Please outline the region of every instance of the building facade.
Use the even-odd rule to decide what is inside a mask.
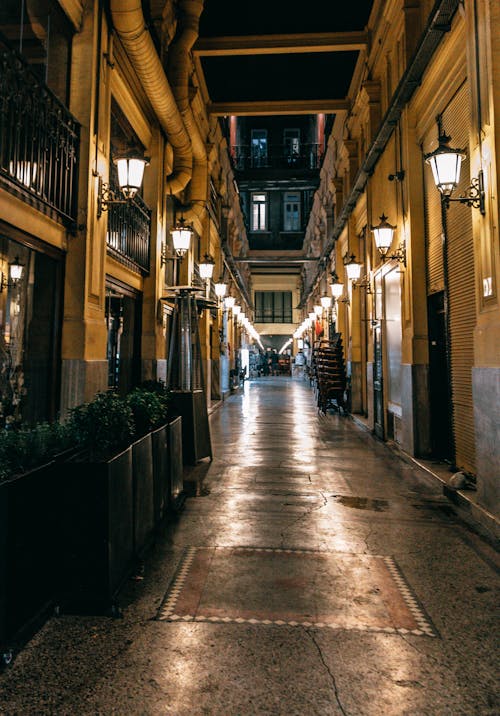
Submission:
[[[478,0],[462,3],[374,3],[370,20],[371,42],[361,61],[351,88],[352,110],[336,119],[329,141],[307,241],[313,242],[313,227],[332,206],[332,227],[323,234],[322,255],[325,265],[306,278],[308,288],[303,300],[312,306],[331,280],[329,274],[333,270],[344,287],[334,309],[347,351],[352,408],[379,438],[392,440],[412,456],[441,460],[476,483],[476,503],[487,512],[499,516],[498,448],[500,355],[498,212],[498,138],[500,17],[497,3]],[[450,196],[438,190],[431,166],[432,153],[445,147],[460,148],[461,175]],[[394,232],[389,247],[377,249],[374,229],[389,223]],[[350,281],[345,267],[350,263],[359,263],[360,278]]]
[[[113,387],[124,393],[147,378],[166,381],[174,287],[195,282],[213,303],[200,317],[200,339],[209,399],[218,399],[227,383],[230,363],[225,346],[234,344],[232,316],[226,317],[214,299],[213,283],[223,276],[238,301],[247,296],[247,278],[230,260],[235,242],[245,245],[246,235],[226,143],[217,121],[209,117],[194,73],[190,53],[203,3],[166,3],[163,16],[144,18],[140,2],[123,14],[119,3],[52,2],[43,3],[6,3],[0,14],[2,38],[2,97],[0,191],[2,282],[0,296],[2,403],[2,423],[51,419],[92,398],[97,391]],[[116,160],[125,156],[147,159],[143,185],[132,200],[126,200],[120,188]],[[181,215],[193,229],[193,242],[183,261],[176,260],[169,231]],[[206,286],[197,267],[207,253],[212,257],[217,272]],[[145,28],[141,44],[130,36],[134,22]],[[22,275],[18,280],[11,277],[19,265]]]

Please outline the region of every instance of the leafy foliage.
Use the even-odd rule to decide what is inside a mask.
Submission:
[[[92,459],[98,460],[107,458],[128,446],[134,438],[143,435],[168,421],[170,394],[161,381],[147,381],[133,391],[124,399],[119,397],[117,393],[110,391],[98,393],[92,401],[72,409],[66,422],[41,422],[32,427],[12,424],[7,428],[0,428],[0,480],[6,479],[45,464],[58,455],[70,449],[85,449]]]
[[[126,401],[119,397],[117,393],[110,391],[98,393],[91,402],[75,407],[70,411],[69,426],[75,436],[77,444],[88,449],[91,459],[105,459],[130,444],[134,434],[134,423],[132,411]]]
[[[135,430],[135,435],[139,437],[144,435],[151,431],[165,422],[166,418],[165,401],[160,392],[155,392],[142,388],[135,388],[126,398],[126,402],[133,414]]]
[[[33,427],[22,427],[18,430],[0,430],[0,480],[31,470],[48,462],[61,453],[76,446],[75,438],[70,426],[56,421],[52,423],[42,422]]]

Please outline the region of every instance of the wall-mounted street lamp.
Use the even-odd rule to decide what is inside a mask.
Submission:
[[[223,276],[221,276],[218,281],[214,285],[214,287],[215,293],[219,300],[221,300],[225,297],[227,289],[227,285],[224,280]]]
[[[212,278],[215,264],[215,262],[211,255],[206,253],[203,261],[198,264],[199,271],[200,277],[203,280],[208,281]]]
[[[193,230],[191,225],[186,223],[184,217],[182,216],[170,231],[174,250],[177,256],[181,258],[189,251]]]
[[[349,256],[346,254],[343,259],[348,279],[352,280],[353,288],[360,288],[367,289],[368,294],[372,293],[371,288],[371,283],[369,277],[365,277],[360,281],[362,264],[356,261],[354,253]],[[344,302],[349,303],[348,299]]]
[[[354,253],[349,256],[346,254],[343,258],[343,260],[347,275],[348,279],[355,281],[359,279],[361,274],[361,270],[362,264],[357,261]]]
[[[339,282],[338,276],[335,271],[332,271],[330,275],[331,276],[330,289],[334,300],[338,300],[343,294],[344,289],[344,285]]]
[[[119,198],[111,187],[106,183],[102,181],[102,177],[99,174],[98,199],[98,205],[97,214],[99,218],[104,211],[108,210],[110,205],[119,204],[124,204],[132,200],[136,196],[142,185],[145,167],[149,162],[148,158],[133,156],[124,156],[113,159],[117,169],[119,187],[123,198]]]
[[[233,305],[232,310],[233,316],[237,317],[240,314],[241,310],[241,306],[237,305],[239,304],[234,304],[234,307]]]
[[[230,295],[229,295],[225,297],[224,301],[224,305],[226,309],[230,310],[234,310],[235,304],[235,297]]]
[[[483,173],[480,169],[477,178],[471,178],[471,184],[464,195],[457,197],[450,196],[459,184],[462,160],[466,157],[466,149],[458,149],[448,146],[451,139],[442,129],[440,116],[438,119],[438,147],[434,151],[424,155],[424,159],[431,167],[436,186],[441,193],[443,202],[446,208],[449,208],[450,202],[454,201],[462,203],[480,210],[481,214],[485,215],[485,198]]]
[[[332,297],[325,294],[325,295],[321,296],[320,300],[321,302],[322,308],[327,311],[331,308],[332,304]]]
[[[169,260],[177,260],[182,261],[183,257],[189,250],[193,233],[193,229],[191,225],[187,223],[182,214],[180,219],[176,222],[170,232],[172,239],[172,243],[175,255],[170,255],[164,242],[162,246],[161,257],[161,267]]]
[[[323,306],[320,304],[315,304],[313,308],[315,316],[316,316],[319,318],[321,317],[323,310]]]
[[[17,256],[16,256],[14,260],[9,263],[9,279],[5,279],[3,272],[0,272],[0,293],[5,288],[12,287],[16,287],[19,283],[22,277],[24,268],[24,264],[22,264]]]
[[[390,254],[388,253],[391,247],[396,227],[388,222],[388,217],[383,213],[380,217],[380,223],[370,227],[374,235],[375,244],[379,252],[383,262],[388,259],[392,259],[397,260],[406,266],[406,250],[405,246],[402,242],[395,253]]]

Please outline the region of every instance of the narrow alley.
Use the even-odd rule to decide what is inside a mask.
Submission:
[[[311,388],[306,380],[278,376],[246,381],[243,390],[229,397],[210,417],[214,459],[193,469],[194,478],[206,471],[178,516],[169,522],[146,561],[143,572],[127,583],[121,602],[124,617],[61,615],[52,617],[0,677],[0,713],[4,716],[22,715],[153,714],[247,716],[251,714],[385,716],[493,715],[499,713],[497,660],[498,554],[455,514],[438,484],[412,463],[403,460],[346,416],[317,413]]]

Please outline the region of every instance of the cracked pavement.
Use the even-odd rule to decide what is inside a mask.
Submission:
[[[120,597],[123,617],[67,615],[53,616],[0,676],[0,715],[146,715],[153,714],[237,716],[266,715],[327,716],[493,716],[500,712],[496,650],[498,646],[499,558],[494,549],[455,515],[437,483],[419,468],[409,464],[346,417],[335,414],[318,415],[309,383],[280,376],[245,382],[244,390],[228,398],[210,417],[214,461],[186,472],[186,478],[198,481],[182,512],[166,524],[145,561],[140,580],[130,579]],[[186,621],[159,620],[159,608],[172,586],[176,607]],[[174,580],[187,546],[199,548],[182,584]]]

